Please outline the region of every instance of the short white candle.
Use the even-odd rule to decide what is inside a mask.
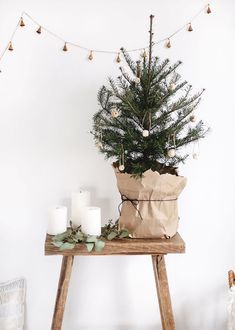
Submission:
[[[93,235],[97,236],[101,235],[101,209],[98,207],[94,207],[90,206],[85,209],[84,216],[82,220],[82,230],[85,234],[89,235]]]
[[[67,207],[63,206],[54,206],[56,207],[52,207],[49,211],[49,219],[48,224],[47,233],[51,235],[56,235],[65,232],[67,229]]]
[[[86,207],[90,205],[90,192],[88,191],[79,190],[81,191],[72,193],[71,210],[71,218],[73,225],[78,226],[82,224],[82,220],[84,212]]]

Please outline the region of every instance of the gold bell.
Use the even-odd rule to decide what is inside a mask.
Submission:
[[[22,17],[21,16],[20,22],[20,26],[23,27],[25,26],[25,24]]]
[[[211,9],[209,3],[207,9],[207,14],[210,14],[211,13]]]
[[[63,52],[64,50],[65,52],[68,51],[67,45],[66,41],[63,48]]]
[[[166,47],[169,48],[171,48],[171,43],[169,38],[166,44]]]
[[[41,26],[39,26],[39,27],[36,31],[36,33],[41,34]]]
[[[190,32],[194,31],[193,30],[191,23],[189,23],[188,30]]]
[[[120,63],[121,62],[120,53],[118,53],[116,60],[117,63]]]
[[[88,58],[90,61],[93,60],[93,52],[91,50],[90,53],[88,57]]]
[[[9,43],[8,49],[9,51],[13,51],[14,50],[13,47],[11,40]]]

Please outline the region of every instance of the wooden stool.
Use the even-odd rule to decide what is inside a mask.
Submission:
[[[61,330],[65,305],[68,289],[73,263],[74,256],[115,255],[151,255],[152,259],[157,291],[163,330],[174,330],[175,326],[172,308],[165,264],[164,255],[170,253],[185,253],[185,244],[178,232],[172,239],[126,239],[107,241],[104,249],[100,252],[95,252],[89,253],[84,245],[79,245],[79,248],[76,247],[72,250],[61,251],[52,244],[52,236],[47,235],[45,245],[45,255],[63,255],[61,270],[57,293],[51,330]]]

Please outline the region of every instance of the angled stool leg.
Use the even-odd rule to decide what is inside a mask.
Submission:
[[[60,274],[60,277],[58,287],[57,294],[54,311],[53,319],[52,323],[51,330],[61,330],[63,320],[63,316],[64,312],[68,289],[71,274],[74,256],[63,256]]]
[[[165,264],[164,255],[152,255],[152,259],[155,278],[158,296],[159,305],[163,330],[175,330],[175,324],[173,314],[169,289],[166,270]]]

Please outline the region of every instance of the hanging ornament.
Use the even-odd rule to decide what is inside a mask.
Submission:
[[[41,34],[41,26],[39,26],[39,27],[36,31],[36,33]]]
[[[99,141],[96,143],[96,147],[100,149],[104,148],[103,147],[103,145],[101,141]]]
[[[140,78],[139,77],[135,77],[134,82],[137,84],[141,83],[140,82]]]
[[[9,43],[8,49],[9,51],[13,51],[14,50],[11,40]]]
[[[147,130],[148,129],[143,129],[142,133],[143,137],[147,137],[150,135],[151,127],[152,116],[150,111],[148,115],[149,123],[149,129]],[[142,126],[144,126],[145,117],[144,117],[142,122]]]
[[[171,145],[171,147],[168,147],[168,149],[167,154],[169,158],[171,158],[175,157],[176,153],[176,146],[175,131],[173,134],[169,135],[168,140],[168,146]],[[171,136],[172,138],[172,145],[171,142]]]
[[[207,9],[207,14],[210,14],[211,13],[211,9],[209,3]]]
[[[66,41],[63,48],[64,53],[65,52],[68,51],[67,45]]]
[[[26,26],[25,25],[25,24],[22,17],[21,17],[19,26],[20,25],[22,27]]]
[[[123,146],[124,145],[121,145],[122,149],[122,153],[119,159],[119,168],[118,166],[120,172],[124,171],[125,167],[124,162],[125,152]]]
[[[167,48],[171,48],[171,44],[170,39],[168,39],[166,45]]]
[[[188,30],[190,32],[194,31],[193,30],[191,23],[189,23]]]
[[[148,137],[149,135],[149,130],[143,130],[142,134],[144,138],[145,137]]]
[[[112,109],[111,111],[111,115],[113,118],[117,118],[120,114],[118,110],[116,109]]]
[[[176,150],[173,148],[172,148],[168,150],[167,153],[168,157],[172,158],[175,157],[176,153]]]
[[[194,114],[190,116],[190,121],[192,122],[196,122],[196,116]]]
[[[125,169],[125,163],[124,165],[125,161],[125,151],[123,147],[123,145],[121,145],[122,149],[122,154],[120,156],[119,161],[119,165],[118,167],[120,172],[123,172]]]
[[[192,157],[194,160],[198,160],[200,154],[200,150],[199,141],[196,142],[198,143],[194,143],[193,148]]]
[[[93,60],[93,51],[91,50],[89,54],[88,58],[90,61]]]
[[[176,87],[176,84],[173,82],[171,82],[169,86],[170,91],[174,91]]]
[[[118,53],[116,60],[117,63],[120,63],[121,62],[120,53]]]
[[[144,48],[142,55],[142,57],[146,59],[147,57],[147,53],[145,49]]]
[[[100,149],[104,148],[103,147],[103,137],[102,128],[99,128],[99,132],[100,131],[98,136],[98,140],[96,144],[96,147]]]

